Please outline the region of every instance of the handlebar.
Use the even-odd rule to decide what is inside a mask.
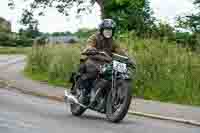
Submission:
[[[112,57],[105,52],[103,51],[91,50],[89,50],[80,54],[85,55],[92,59],[96,60],[105,61],[103,62],[108,62],[112,61]]]
[[[103,51],[92,50],[90,51],[83,52],[80,54],[90,56],[90,55],[94,56],[95,55],[102,55],[108,57],[110,57],[107,53]]]
[[[103,51],[93,50],[89,50],[85,52],[82,52],[81,54],[89,56],[94,59],[96,59],[100,58],[102,60],[108,61],[108,62],[112,60],[112,57],[105,52]],[[135,66],[136,64],[135,63],[131,61],[129,57],[120,55],[115,53],[112,53],[113,57],[120,58],[124,60],[126,60],[127,64],[131,67],[137,67]]]
[[[126,60],[130,59],[128,58],[130,57],[120,55],[115,53],[113,53],[113,57],[114,56],[125,59]]]

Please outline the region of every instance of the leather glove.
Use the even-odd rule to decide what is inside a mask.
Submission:
[[[82,53],[84,55],[95,55],[97,53],[97,49],[92,47],[90,48],[85,49]]]
[[[129,58],[128,63],[132,68],[136,69],[136,63],[135,59]]]

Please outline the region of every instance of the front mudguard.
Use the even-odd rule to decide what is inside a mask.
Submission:
[[[117,81],[118,80],[131,81],[133,79],[131,75],[129,74],[123,74],[121,75],[116,77]]]

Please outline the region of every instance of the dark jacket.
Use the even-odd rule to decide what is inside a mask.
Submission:
[[[125,53],[117,44],[111,37],[111,39],[107,39],[102,36],[98,31],[97,33],[96,33],[89,37],[89,39],[87,41],[87,45],[85,50],[89,48],[96,48],[98,50],[106,52],[108,55],[112,55],[112,53],[116,53],[121,55],[125,55]],[[82,56],[82,59],[87,57]]]

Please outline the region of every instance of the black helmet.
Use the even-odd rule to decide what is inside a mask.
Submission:
[[[116,26],[116,22],[115,24],[114,20],[110,19],[104,19],[100,25],[99,26],[99,30],[102,31],[105,29],[110,29],[115,30]]]

